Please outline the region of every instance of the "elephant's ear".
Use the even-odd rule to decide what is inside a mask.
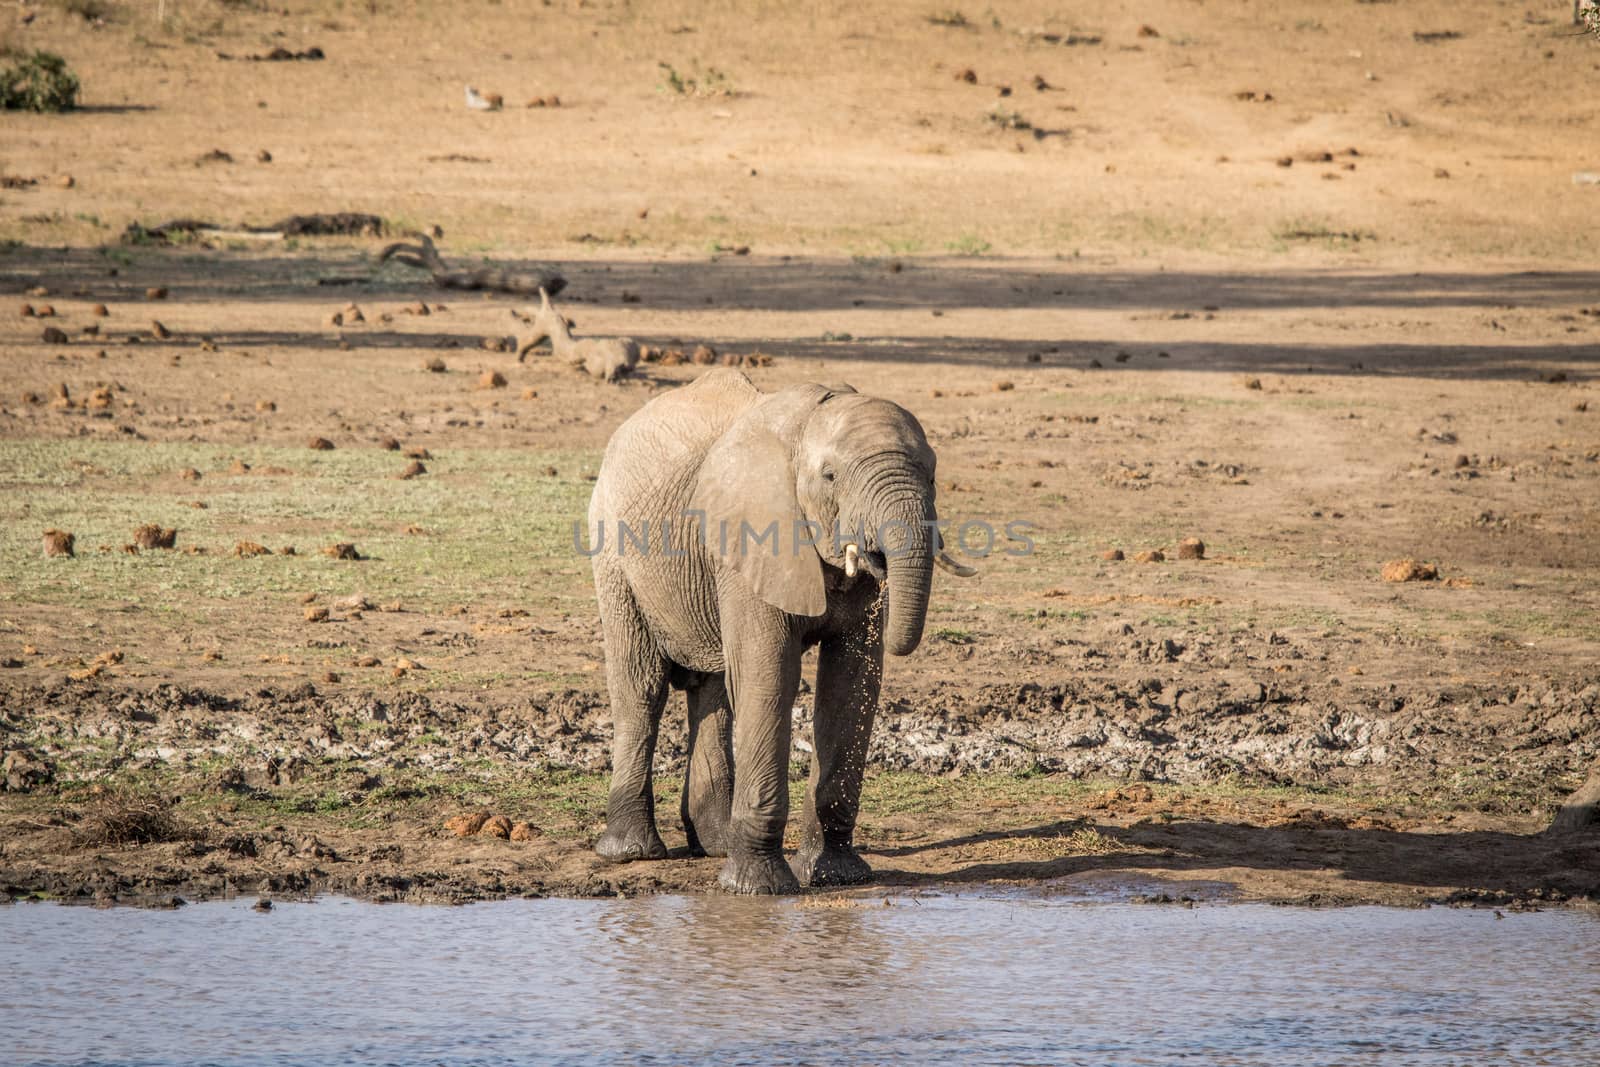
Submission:
[[[798,503],[790,449],[773,429],[753,419],[743,419],[731,426],[710,450],[700,468],[690,507],[703,513],[706,550],[738,574],[762,600],[790,614],[811,617],[825,614],[826,596],[820,559],[814,547],[804,542],[806,518]]]

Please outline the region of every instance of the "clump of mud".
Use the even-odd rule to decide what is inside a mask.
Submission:
[[[58,556],[73,557],[75,553],[75,537],[73,533],[55,529],[44,531],[42,536],[43,544],[43,554],[47,557],[54,557]]]
[[[1421,563],[1411,558],[1387,561],[1382,567],[1382,577],[1385,582],[1435,581],[1438,577],[1437,567],[1433,564]]]
[[[133,535],[133,543],[142,549],[174,549],[177,532],[175,528],[163,528],[157,524],[145,524],[136,528]]]

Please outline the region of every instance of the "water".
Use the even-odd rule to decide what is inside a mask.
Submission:
[[[452,909],[370,905],[332,898],[255,913],[247,901],[193,905],[172,913],[15,904],[0,911],[0,1062],[9,1065],[392,1065],[981,1063],[986,1064],[1600,1064],[1600,916],[1564,911],[1494,917],[1492,911],[1357,909],[1312,911],[1241,905],[1184,908],[1009,898],[899,897],[847,909],[711,896],[603,901],[511,901]]]

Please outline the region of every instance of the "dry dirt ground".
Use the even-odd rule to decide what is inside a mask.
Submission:
[[[109,3],[101,26],[49,4],[5,29],[9,44],[61,51],[84,80],[82,112],[1,117],[0,253],[0,895],[111,901],[328,890],[408,901],[710,888],[717,860],[606,868],[586,850],[601,825],[609,725],[587,569],[570,537],[609,433],[638,406],[706,368],[653,362],[616,387],[499,348],[520,300],[432,289],[422,272],[374,260],[386,237],[266,239],[238,231],[297,212],[379,214],[392,237],[434,225],[453,265],[558,265],[580,333],[625,333],[654,346],[772,357],[747,371],[761,388],[839,379],[913,409],[939,453],[940,512],[955,520],[1031,523],[1032,554],[1002,540],[968,581],[940,576],[923,648],[889,667],[859,838],[884,883],[905,888],[995,882],[1122,897],[1519,904],[1600,897],[1600,841],[1537,834],[1600,755],[1600,388],[1600,275],[1594,262],[1596,103],[1600,42],[1572,35],[1563,4],[1120,4],[975,8],[912,5],[304,4],[172,3],[164,26],[142,5]],[[660,753],[662,824],[672,844],[683,740],[674,706]],[[231,232],[163,245],[122,233],[178,217],[212,220]],[[515,841],[445,829],[464,811],[526,824]],[[1384,582],[1384,563],[1409,557],[1438,569],[1435,581]],[[177,530],[173,549],[137,547],[144,524]],[[468,111],[463,85],[504,97],[501,111]],[[72,531],[76,556],[45,558],[43,535]],[[797,772],[807,756],[807,693],[797,708]],[[324,59],[252,62],[278,46]],[[1204,559],[1177,558],[1185,537],[1205,542]]]

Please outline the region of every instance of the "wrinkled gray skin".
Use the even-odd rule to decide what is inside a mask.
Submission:
[[[615,731],[607,826],[595,849],[612,862],[664,858],[667,852],[656,828],[650,764],[669,685],[687,691],[690,754],[681,810],[692,853],[727,856],[719,883],[735,892],[773,894],[870,880],[871,870],[852,845],[869,737],[878,701],[883,652],[909,655],[921,639],[935,555],[935,457],[916,418],[902,408],[841,386],[803,385],[764,395],[738,370],[716,370],[649,403],[621,426],[609,443],[589,508],[589,549],[605,544],[593,559]],[[780,851],[787,820],[791,719],[803,651],[820,644],[815,694],[815,745],[802,818],[801,846],[790,867]],[[736,551],[742,521],[759,531],[776,519],[785,541],[773,557],[770,543]],[[844,530],[866,529],[854,577],[831,534],[836,518]],[[649,520],[649,552],[615,543],[619,521],[636,530]],[[818,548],[793,544],[792,524],[806,518],[821,524]],[[693,508],[704,512],[707,537],[681,515]],[[663,553],[660,523],[673,520],[669,543],[681,556]],[[718,530],[728,522],[730,552],[721,553]],[[888,546],[874,543],[874,531],[887,527]]]

